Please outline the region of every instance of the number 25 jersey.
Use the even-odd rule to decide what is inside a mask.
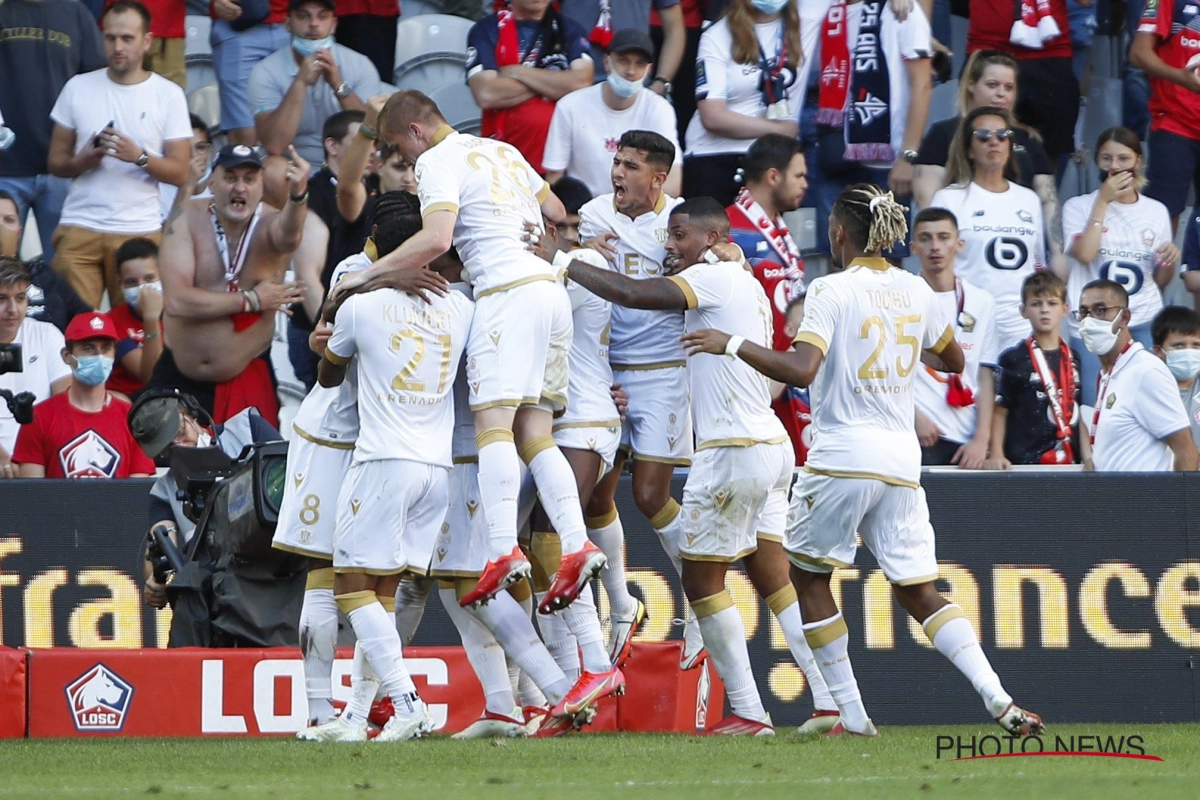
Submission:
[[[953,329],[933,291],[923,279],[878,259],[857,259],[842,273],[819,278],[808,288],[804,319],[795,341],[815,345],[826,355],[810,388],[812,441],[805,470],[840,477],[864,477],[904,486],[919,486],[921,453],[915,430],[914,389],[923,349],[939,352],[953,339]]]

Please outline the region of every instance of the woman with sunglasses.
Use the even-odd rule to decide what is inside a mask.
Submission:
[[[946,208],[955,214],[965,244],[956,258],[955,268],[958,276],[990,292],[996,303],[996,326],[1001,352],[1029,335],[1029,323],[1020,315],[1022,282],[1031,274],[1046,268],[1045,231],[1041,206],[1036,193],[1018,183],[1014,150],[1014,123],[1008,111],[995,107],[980,107],[966,113],[952,142],[947,170],[948,185],[934,194],[930,206]]]
[[[1163,306],[1162,290],[1173,278],[1181,255],[1173,240],[1170,216],[1164,204],[1141,193],[1147,182],[1142,173],[1143,155],[1141,142],[1134,132],[1121,126],[1102,131],[1095,146],[1095,162],[1100,171],[1101,186],[1097,191],[1070,199],[1063,206],[1062,230],[1070,262],[1067,302],[1077,310],[1083,286],[1096,279],[1107,279],[1121,284],[1129,295],[1130,325],[1131,337],[1151,349],[1151,322]],[[1083,402],[1090,405],[1094,402],[1100,366],[1098,357],[1087,350],[1079,337],[1078,324],[1070,320],[1071,344],[1080,353]]]
[[[965,114],[978,107],[997,107],[1014,114],[1018,96],[1018,63],[1011,54],[995,50],[981,50],[972,54],[965,65],[957,94],[957,115],[934,123],[927,129],[914,159],[913,196],[919,208],[929,207],[934,193],[944,185],[951,144]],[[1043,218],[1048,221],[1048,234],[1052,258],[1063,251],[1056,223],[1060,210],[1054,167],[1037,132],[1014,117],[1012,129],[1014,133],[1014,156],[1017,166],[1016,182],[1037,192],[1042,208]]]

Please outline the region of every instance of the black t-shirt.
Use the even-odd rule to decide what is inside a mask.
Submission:
[[[53,124],[50,112],[65,83],[76,75],[106,66],[101,37],[96,21],[85,6],[74,0],[43,0],[37,2],[11,0],[0,4],[0,80],[0,112],[17,137],[13,146],[0,156],[0,173],[7,177],[29,177],[47,173],[48,150]]]
[[[1010,462],[1021,465],[1040,464],[1042,454],[1054,448],[1057,442],[1057,428],[1052,419],[1049,399],[1034,368],[1027,345],[1024,341],[1000,354],[996,404],[1008,410],[1004,451]],[[1049,370],[1060,380],[1060,349],[1043,351]],[[1078,354],[1071,350],[1076,378],[1074,390],[1074,407],[1078,409],[1080,401],[1080,389],[1079,384],[1080,366]],[[1076,463],[1080,459],[1078,419],[1072,426],[1072,445]]]
[[[25,264],[32,281],[27,291],[28,305],[26,316],[55,325],[61,331],[65,332],[68,322],[77,315],[93,311],[92,307],[82,300],[70,284],[44,262],[40,257]]]
[[[331,231],[337,219],[336,192],[337,183],[336,178],[332,172],[327,166],[322,166],[310,179],[308,184],[309,194],[309,209],[319,217]]]
[[[1041,142],[1032,136],[1024,128],[1015,128],[1015,156],[1019,170],[1019,183],[1032,189],[1033,175],[1052,175],[1056,173]],[[915,164],[945,167],[949,159],[949,151],[961,119],[956,117],[939,121],[930,126],[921,142]]]

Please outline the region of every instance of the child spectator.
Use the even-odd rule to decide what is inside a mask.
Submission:
[[[1069,464],[1090,458],[1088,443],[1079,437],[1080,358],[1059,335],[1060,327],[1068,312],[1065,283],[1052,273],[1043,271],[1029,276],[1022,285],[1021,313],[1032,325],[1033,333],[1028,339],[1004,351],[999,358],[1000,373],[993,416],[989,459],[985,464],[986,469],[1007,469],[1013,464]]]
[[[162,286],[158,264],[159,247],[147,238],[134,238],[124,243],[117,251],[116,260],[125,302],[113,308],[109,315],[118,336],[115,353],[116,363],[107,384],[109,390],[131,397],[142,390],[152,373],[163,350],[161,319],[163,308]]]
[[[155,466],[133,437],[126,420],[131,404],[109,392],[105,386],[113,365],[118,335],[109,318],[97,311],[76,316],[68,326],[61,358],[72,370],[73,380],[68,390],[35,405],[33,423],[21,427],[12,458],[20,478],[119,478],[149,476],[155,473]]]
[[[1163,359],[1178,384],[1180,395],[1186,410],[1193,440],[1200,447],[1200,381],[1196,380],[1200,372],[1200,314],[1188,308],[1180,306],[1167,306],[1158,313],[1151,324],[1151,333],[1154,345],[1154,353]]]

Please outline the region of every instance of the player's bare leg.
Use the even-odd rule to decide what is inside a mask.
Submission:
[[[1000,680],[983,651],[974,629],[959,606],[948,602],[937,592],[933,581],[905,586],[893,584],[893,589],[900,604],[922,627],[935,648],[966,676],[983,700],[991,715],[1003,727],[1014,735],[1039,734],[1045,729],[1039,715],[1024,710],[1014,704],[1011,696],[1003,689]]]
[[[780,542],[758,537],[757,550],[743,559],[746,574],[757,592],[778,620],[791,655],[803,672],[813,698],[814,714],[801,728],[802,733],[820,733],[831,729],[836,723],[838,715],[835,704],[804,635],[803,620],[796,591],[789,578],[789,564]]]
[[[752,736],[773,735],[774,729],[762,703],[751,668],[744,627],[739,613],[724,583],[728,563],[712,561],[698,561],[684,558],[682,576],[683,588],[695,613],[705,646],[718,673],[725,685],[732,713],[709,732]]]
[[[335,658],[338,629],[338,608],[334,595],[334,575],[331,561],[311,557],[308,561],[308,573],[299,622],[299,640],[304,670],[309,726],[324,724],[333,719],[335,712],[332,702],[332,666]]]

